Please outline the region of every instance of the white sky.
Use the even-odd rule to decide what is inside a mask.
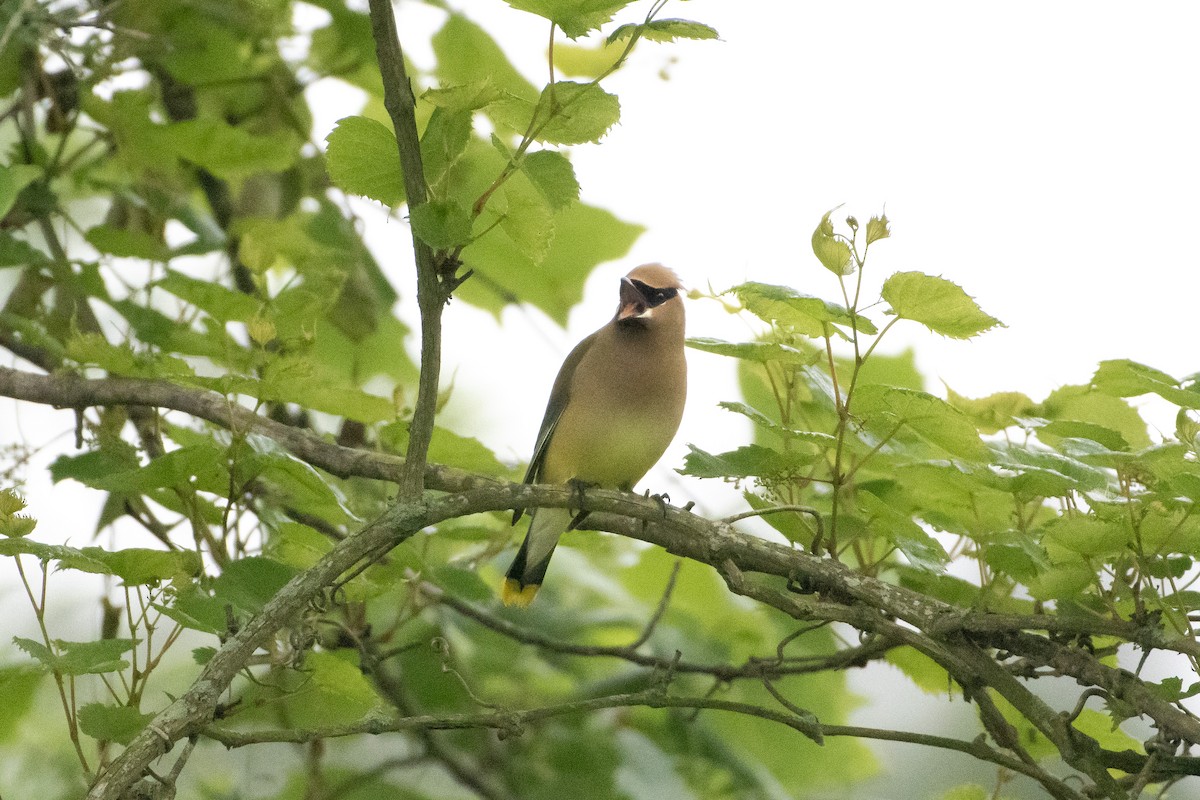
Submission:
[[[1200,6],[1179,2],[1133,5],[1112,3],[796,2],[696,0],[669,4],[664,14],[704,21],[719,30],[723,41],[640,46],[632,62],[607,85],[622,99],[622,121],[600,145],[571,149],[585,199],[649,227],[628,259],[597,269],[565,335],[535,312],[508,312],[499,336],[485,316],[454,304],[448,317],[447,362],[457,364],[461,401],[449,409],[477,422],[486,442],[526,458],[558,363],[573,344],[611,316],[617,278],[636,263],[659,260],[678,270],[690,286],[724,288],[747,279],[783,284],[839,302],[838,286],[811,254],[809,238],[822,213],[835,206],[863,221],[886,206],[894,238],[875,246],[864,284],[876,290],[891,271],[918,270],[952,279],[1007,325],[967,343],[940,338],[913,324],[898,325],[888,336],[893,349],[912,344],[935,392],[942,393],[939,378],[969,397],[1016,389],[1040,399],[1060,384],[1086,382],[1101,359],[1132,357],[1180,377],[1198,370],[1191,317],[1200,279],[1186,227],[1200,216],[1198,126],[1194,109],[1200,52],[1194,41]],[[727,360],[692,352],[689,411],[666,465],[677,466],[687,441],[715,450],[735,443],[741,429],[713,404],[732,397]],[[544,75],[544,21],[494,0],[465,0],[458,5],[493,32],[528,76]],[[739,339],[747,330],[706,300],[689,304],[689,334]],[[432,12],[414,4],[407,19],[424,22]],[[532,357],[515,360],[510,351],[517,342]]]

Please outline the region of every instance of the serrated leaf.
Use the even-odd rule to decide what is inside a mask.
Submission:
[[[689,454],[685,456],[684,467],[677,471],[682,474],[703,478],[719,478],[738,479],[750,477],[776,478],[796,474],[813,463],[813,454],[794,452],[783,453],[760,445],[748,445],[723,453],[715,455],[689,444]]]
[[[686,340],[687,346],[705,352],[761,363],[776,361],[787,363],[803,365],[812,363],[814,357],[797,349],[781,343],[767,342],[732,343],[707,337],[693,337]]]
[[[597,84],[560,81],[545,87],[536,104],[516,97],[509,97],[494,104],[491,108],[493,119],[515,131],[530,130],[535,141],[562,145],[579,144],[598,141],[620,119],[620,105],[617,97],[603,90]]]
[[[110,568],[104,563],[84,554],[81,550],[62,545],[51,545],[38,542],[22,537],[0,539],[0,556],[31,555],[45,562],[55,561],[61,569],[71,569],[94,574],[110,574]]]
[[[871,217],[868,223],[866,231],[866,242],[868,245],[876,241],[890,237],[890,232],[889,221],[884,213],[883,215]]]
[[[112,574],[120,578],[126,586],[132,586],[171,580],[175,578],[195,576],[202,570],[201,557],[194,551],[165,551],[142,548],[130,548],[114,551],[108,551],[98,547],[82,548],[82,554],[106,565]]]
[[[905,425],[927,440],[956,455],[981,460],[986,452],[975,427],[966,416],[941,399],[921,391],[897,387],[868,385],[860,388],[855,394],[851,411],[866,418],[868,426],[879,433],[898,424]]]
[[[835,236],[832,222],[830,218],[833,210],[825,214],[813,234],[811,241],[813,251],[822,265],[836,275],[843,276],[852,274],[856,268],[849,245],[843,240]]]
[[[511,7],[538,15],[553,22],[570,38],[575,39],[601,27],[612,19],[613,14],[630,4],[631,0],[505,0]]]
[[[946,279],[917,272],[900,272],[892,275],[885,281],[881,292],[883,299],[890,303],[893,312],[899,317],[922,323],[932,331],[954,338],[967,339],[997,326],[1005,327],[999,320],[983,312],[975,302],[961,287]]]
[[[776,422],[760,411],[740,402],[719,402],[719,407],[745,416],[758,425],[778,435],[789,439],[803,441],[821,447],[828,448],[836,445],[836,438],[824,432],[804,431],[784,426]]]
[[[365,196],[393,208],[405,200],[403,179],[395,136],[387,126],[375,120],[360,116],[341,118],[327,137],[326,165],[332,182],[344,192]]]
[[[560,209],[579,199],[580,187],[571,162],[562,153],[544,150],[528,154],[521,163],[521,169],[554,210]]]
[[[137,641],[132,639],[106,639],[90,642],[75,642],[56,640],[53,645],[58,652],[54,652],[41,643],[30,639],[14,637],[13,641],[22,650],[53,671],[69,675],[98,674],[119,671],[128,667],[128,662],[118,657],[136,647]]]
[[[1181,388],[1180,382],[1160,370],[1126,359],[1102,361],[1092,379],[1092,386],[1105,393],[1118,397],[1131,397],[1153,393],[1182,408],[1200,409],[1200,385],[1193,384],[1188,388]]]
[[[807,336],[820,337],[825,334],[827,324],[839,325],[869,334],[877,333],[877,328],[869,319],[852,313],[842,306],[819,298],[799,293],[789,287],[752,282],[747,282],[731,288],[729,292],[735,294],[746,309],[765,321],[787,326]]]
[[[78,723],[81,730],[89,736],[100,741],[110,741],[128,745],[139,732],[154,718],[154,714],[142,714],[137,708],[126,706],[114,706],[98,703],[90,703],[81,707],[78,712]]]
[[[609,35],[606,41],[609,45],[636,35],[642,39],[657,42],[669,42],[682,39],[687,40],[714,40],[719,38],[718,32],[709,25],[693,21],[675,18],[655,19],[647,23],[629,24],[620,26]]]

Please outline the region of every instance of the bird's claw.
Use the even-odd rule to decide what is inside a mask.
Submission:
[[[573,517],[566,531],[575,530],[586,521],[591,511],[584,509],[585,490],[598,486],[598,484],[582,480],[574,477],[566,483],[572,488],[572,506],[567,507],[569,511],[577,506],[579,510]]]
[[[670,501],[670,495],[667,493],[651,494],[647,489],[644,495],[647,498],[655,500],[659,504],[662,516],[665,521],[668,509]]]

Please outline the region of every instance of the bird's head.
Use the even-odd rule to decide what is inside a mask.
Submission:
[[[617,323],[647,323],[652,320],[678,317],[682,321],[682,301],[679,293],[683,287],[678,276],[670,269],[659,264],[647,264],[635,268],[620,281],[620,300],[615,319]]]

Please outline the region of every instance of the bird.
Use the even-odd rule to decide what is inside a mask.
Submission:
[[[681,281],[674,271],[658,263],[636,267],[620,280],[618,310],[608,323],[585,338],[568,354],[555,380],[523,483],[569,484],[630,490],[662,456],[678,430],[686,398],[686,362],[684,352],[684,312]],[[573,518],[569,509],[540,508],[532,511],[529,529],[502,584],[501,600],[505,606],[527,607],[537,594],[561,534],[581,523],[586,511]],[[523,508],[513,513],[513,525],[521,518]]]

